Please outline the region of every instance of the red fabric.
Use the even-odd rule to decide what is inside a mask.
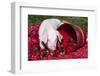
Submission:
[[[58,29],[58,30],[63,37],[62,42],[63,47],[64,49],[64,53],[60,51],[62,50],[59,49],[60,45],[58,41],[57,46],[57,48],[55,52],[55,53],[50,52],[50,50],[40,49],[39,42],[38,30],[39,30],[40,23],[36,23],[38,24],[33,24],[28,27],[28,59],[29,61],[36,60],[44,60],[59,59],[69,59],[84,58],[88,58],[88,47],[87,42],[85,42],[84,46],[80,47],[78,46],[75,40],[73,40],[71,36],[62,29]],[[86,33],[84,33],[85,35],[86,37]],[[86,41],[86,39],[84,40]]]

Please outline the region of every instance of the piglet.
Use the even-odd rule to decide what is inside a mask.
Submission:
[[[40,47],[41,49],[45,49],[44,45],[46,45],[48,48],[49,49],[52,51],[56,50],[57,39],[58,40],[61,42],[62,38],[62,35],[57,31],[57,27],[58,28],[64,23],[58,19],[50,18],[52,19],[45,19],[41,24],[39,30],[39,35],[40,43]]]

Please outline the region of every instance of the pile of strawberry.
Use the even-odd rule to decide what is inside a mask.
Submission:
[[[51,60],[56,59],[70,59],[83,58],[87,58],[88,56],[88,47],[87,42],[83,45],[85,46],[79,47],[78,46],[75,40],[73,40],[69,34],[64,31],[60,29],[58,29],[58,30],[63,37],[62,41],[62,45],[61,46],[58,40],[57,44],[57,48],[55,52],[56,53],[52,53],[50,50],[46,49],[41,49],[39,45],[39,36],[38,34],[40,23],[35,23],[37,24],[33,24],[29,25],[28,30],[28,59],[29,61],[36,60],[49,60],[53,59]],[[60,47],[62,46],[63,48]]]

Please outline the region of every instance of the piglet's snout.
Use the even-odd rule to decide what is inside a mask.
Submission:
[[[56,50],[56,46],[54,45],[50,45],[52,46],[48,46],[49,49],[53,51]]]
[[[51,50],[56,50],[56,48],[57,47],[53,46],[52,45]]]

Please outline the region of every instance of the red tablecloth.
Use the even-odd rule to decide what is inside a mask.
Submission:
[[[49,60],[53,59],[51,60],[56,59],[71,59],[84,58],[88,58],[88,46],[87,42],[83,45],[85,46],[79,47],[78,47],[77,43],[71,38],[69,34],[62,30],[58,30],[61,34],[63,36],[62,43],[64,49],[64,53],[61,52],[61,50],[59,50],[59,46],[60,46],[58,42],[57,45],[58,47],[53,55],[52,51],[51,53],[50,50],[42,49],[40,49],[39,42],[39,35],[38,34],[40,23],[35,23],[37,24],[33,24],[29,25],[28,30],[28,59],[29,61],[36,60]]]

